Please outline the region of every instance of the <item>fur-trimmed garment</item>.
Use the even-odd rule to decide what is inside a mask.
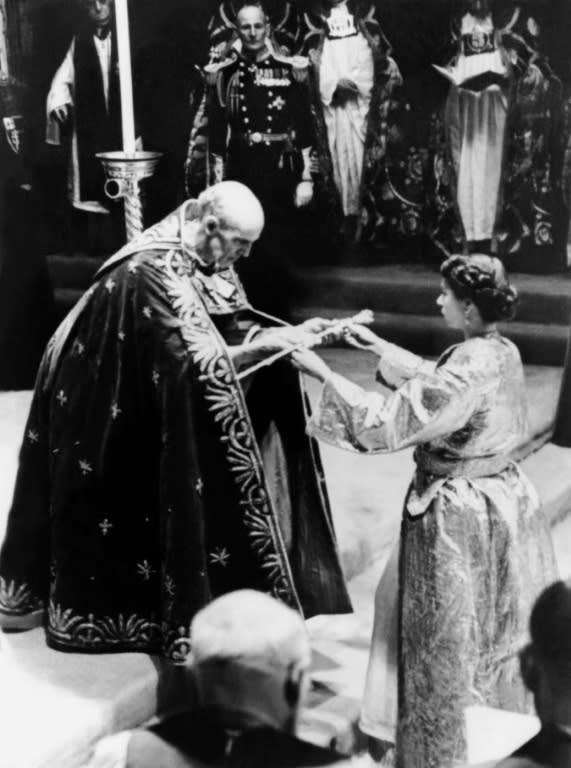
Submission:
[[[568,214],[563,195],[563,158],[569,132],[568,118],[563,113],[562,86],[541,50],[541,27],[523,3],[514,2],[482,19],[476,19],[469,14],[455,19],[451,29],[450,41],[454,51],[451,67],[473,70],[472,63],[482,60],[482,77],[489,76],[494,67],[491,57],[500,55],[506,74],[505,82],[493,82],[477,91],[451,86],[446,106],[445,122],[452,167],[457,179],[457,198],[466,241],[492,239],[492,246],[501,257],[509,257],[510,268],[541,272],[564,268],[567,260],[565,247],[568,227]]]
[[[391,48],[383,32],[373,4],[344,2],[332,9],[305,13],[302,20],[301,53],[310,59],[312,66],[310,85],[319,175],[316,193],[323,210],[335,230],[346,216],[357,217],[358,236],[373,242],[382,235],[385,229],[383,195],[386,179],[387,139],[394,110],[395,91],[402,81],[397,65],[391,57]],[[340,78],[351,80],[357,88],[351,98],[339,100],[336,90]]]

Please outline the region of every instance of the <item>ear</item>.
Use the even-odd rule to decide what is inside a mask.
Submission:
[[[519,655],[520,663],[520,672],[525,685],[532,693],[536,692],[538,685],[538,669],[531,644],[527,644],[522,650]]]
[[[287,703],[292,709],[297,706],[301,698],[303,690],[303,684],[306,672],[305,673],[305,668],[297,664],[292,664],[289,668],[285,685],[284,694]]]
[[[206,232],[211,235],[218,231],[220,225],[219,220],[215,215],[211,214],[204,217],[204,227]]]

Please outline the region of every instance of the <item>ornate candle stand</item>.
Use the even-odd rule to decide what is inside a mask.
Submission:
[[[123,197],[124,203],[126,236],[128,242],[143,231],[143,215],[139,184],[141,180],[152,176],[162,155],[158,152],[144,151],[137,151],[128,153],[121,151],[112,151],[97,154],[104,167],[106,177],[105,188],[106,195],[113,201]]]

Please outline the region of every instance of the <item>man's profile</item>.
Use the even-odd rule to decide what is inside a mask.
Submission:
[[[348,612],[350,605],[340,565],[317,445],[305,434],[307,403],[297,372],[285,362],[244,376],[252,364],[294,343],[309,343],[325,321],[309,321],[300,328],[285,327],[252,309],[231,265],[239,258],[246,258],[263,225],[263,210],[254,195],[237,181],[217,184],[127,245],[100,270],[96,281],[53,336],[42,362],[24,438],[6,537],[0,555],[0,623],[20,630],[45,620],[49,645],[60,650],[91,652],[134,651],[161,652],[174,661],[183,659],[190,648],[189,627],[193,615],[213,598],[238,588],[254,588],[279,598],[305,615]]]

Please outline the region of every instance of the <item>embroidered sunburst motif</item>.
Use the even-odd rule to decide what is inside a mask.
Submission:
[[[40,601],[34,599],[30,587],[24,582],[17,584],[15,580],[7,581],[2,577],[0,577],[0,604],[6,609],[16,612],[24,612],[33,608],[35,601],[40,606]]]
[[[84,459],[80,459],[78,463],[81,471],[83,475],[87,475],[92,472],[92,467],[91,463]]]
[[[149,581],[154,572],[152,567],[148,560],[144,559],[141,563],[137,563],[137,572],[145,581]]]
[[[63,389],[62,390],[61,388],[56,397],[59,403],[59,405],[63,407],[66,403],[68,399]]]
[[[217,547],[214,551],[210,553],[210,562],[213,564],[221,565],[222,567],[226,567],[230,558],[230,554],[225,547]]]
[[[27,433],[27,437],[30,443],[37,443],[39,440],[39,434],[36,430],[30,429],[29,429]]]

